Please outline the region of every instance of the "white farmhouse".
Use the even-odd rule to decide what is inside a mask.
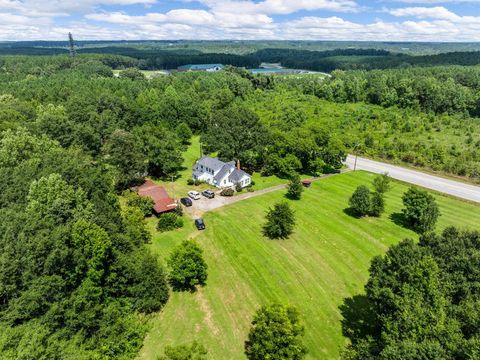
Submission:
[[[235,163],[235,161],[231,161],[226,163],[221,161],[217,158],[205,156],[196,162],[193,168],[193,179],[196,180],[204,181],[219,188],[234,187],[238,182],[243,188],[251,184],[251,176],[242,170],[240,168],[240,162]]]

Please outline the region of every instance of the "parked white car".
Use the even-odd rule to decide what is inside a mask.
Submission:
[[[188,194],[189,197],[194,200],[199,200],[200,198],[200,193],[196,191],[189,191]]]

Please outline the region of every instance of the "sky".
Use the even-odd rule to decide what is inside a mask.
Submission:
[[[353,40],[376,41],[480,41],[480,0],[398,0],[394,1],[378,0],[160,0],[0,0],[0,41],[17,40],[66,40],[67,32],[72,32],[77,40],[133,40],[144,39],[167,40],[181,39],[208,40],[239,39],[248,40]]]

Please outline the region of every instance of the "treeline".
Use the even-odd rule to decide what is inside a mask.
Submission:
[[[314,51],[291,49],[263,49],[253,53],[260,61],[265,62],[281,63],[284,67],[326,72],[331,72],[337,69],[342,70],[365,70],[399,68],[423,66],[454,65],[470,66],[480,64],[480,52],[452,52],[433,55],[414,56],[400,53],[393,53],[384,50],[370,49],[342,49],[323,51]]]
[[[249,55],[237,55],[221,53],[202,53],[197,50],[185,49],[167,50],[145,49],[134,47],[107,46],[105,47],[97,47],[81,48],[77,49],[77,54],[89,54],[112,55],[127,57],[136,59],[134,66],[144,70],[175,69],[181,65],[192,64],[217,63],[239,67],[254,68],[260,66],[260,60],[253,56]],[[50,47],[0,47],[0,55],[41,55],[45,56],[52,55],[64,55],[68,54],[68,48]]]

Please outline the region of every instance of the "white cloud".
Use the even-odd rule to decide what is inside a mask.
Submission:
[[[399,18],[395,21],[388,21],[377,19],[368,23],[359,23],[342,18],[341,13],[359,11],[361,7],[353,0],[182,0],[186,2],[201,2],[206,9],[187,9],[179,8],[165,12],[156,12],[147,7],[156,0],[86,0],[82,1],[64,0],[0,0],[0,40],[51,39],[65,39],[67,33],[71,31],[77,39],[261,39],[351,40],[404,41],[480,41],[480,17],[470,16],[460,16],[443,6],[428,7],[424,6],[387,9],[382,11]],[[109,12],[100,6],[113,4],[125,5],[142,4],[148,8],[142,15],[130,15],[126,10]],[[278,20],[285,18],[274,16],[314,10],[335,11],[331,16],[306,16],[289,20]],[[73,14],[84,15],[81,21],[73,21],[67,16]],[[405,2],[441,2],[441,0],[401,0]],[[62,26],[56,25],[56,16],[66,16],[62,21]]]
[[[463,18],[458,22],[446,20],[419,21],[387,22],[380,20],[367,24],[353,23],[337,17],[322,18],[318,17],[304,17],[284,24],[282,38],[305,40],[311,39],[322,40],[352,40],[375,41],[480,41],[480,19],[471,17],[468,19]]]
[[[244,13],[267,14],[271,15],[280,14],[284,15],[294,13],[303,10],[309,11],[320,10],[324,10],[342,12],[354,12],[359,10],[359,6],[354,0],[266,0],[258,2],[247,0],[199,0],[197,1],[209,7],[212,11],[217,12]]]
[[[396,0],[396,2],[406,3],[413,4],[431,4],[450,3],[476,3],[480,2],[480,0]]]
[[[395,9],[387,10],[388,13],[397,17],[408,16],[416,17],[421,19],[425,19],[429,18],[434,19],[439,19],[457,21],[462,18],[450,11],[444,7],[409,7],[407,8],[399,8]]]

